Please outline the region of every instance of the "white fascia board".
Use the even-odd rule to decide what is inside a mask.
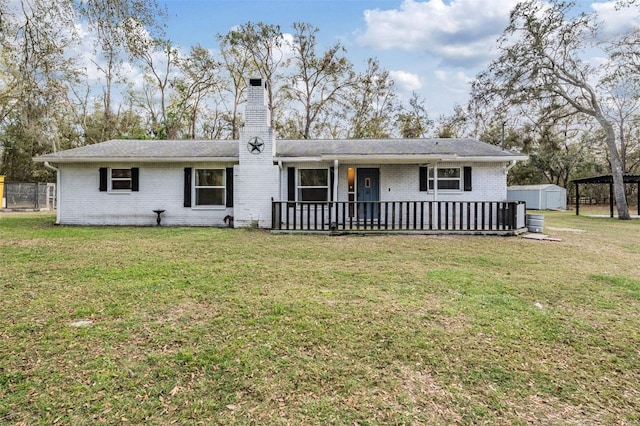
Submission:
[[[282,162],[283,163],[310,162],[331,162],[333,161],[346,162],[354,164],[362,163],[391,164],[415,164],[438,161],[453,161],[459,157],[453,157],[414,155],[339,155],[323,154],[323,155],[311,157],[274,157],[274,163]]]
[[[391,155],[377,154],[370,155],[364,154],[366,155],[323,155],[322,160],[337,160],[343,162],[372,162],[381,164],[386,163],[400,164],[403,163],[411,164],[438,161],[453,161],[459,158],[456,156],[448,155],[444,156],[422,155],[398,154]]]
[[[280,157],[274,156],[273,159],[274,164],[284,163],[307,162],[316,162],[327,161],[320,157],[316,156],[312,157],[309,156],[305,157]]]
[[[201,163],[224,162],[238,162],[238,157],[173,157],[169,158],[165,157],[160,157],[156,158],[152,157],[106,157],[100,158],[92,157],[86,158],[76,157],[72,158],[69,157],[65,158],[36,158],[32,161],[41,162],[48,162],[57,164],[86,163],[144,163]]]
[[[501,162],[508,163],[514,161],[524,161],[528,160],[528,156],[524,155],[520,155],[516,156],[515,156],[503,157],[505,156],[485,157],[458,157],[458,160],[466,161],[471,162]]]
[[[529,158],[526,156],[484,156],[468,157],[453,155],[396,154],[392,155],[378,154],[367,154],[341,155],[323,154],[319,156],[309,157],[274,157],[274,163],[282,162],[283,163],[308,162],[335,161],[352,163],[401,164],[424,164],[438,162],[502,162],[507,163],[513,161],[523,161]]]

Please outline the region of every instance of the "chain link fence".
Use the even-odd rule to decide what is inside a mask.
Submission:
[[[4,198],[2,201],[2,207],[9,209],[14,209],[19,210],[23,209],[44,210],[53,210],[56,206],[56,183],[26,183],[4,182]]]

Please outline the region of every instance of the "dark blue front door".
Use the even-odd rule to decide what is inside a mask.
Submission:
[[[359,209],[359,218],[369,220],[378,218],[379,214],[379,205],[378,203],[380,199],[379,178],[379,169],[375,168],[357,168],[357,198]]]

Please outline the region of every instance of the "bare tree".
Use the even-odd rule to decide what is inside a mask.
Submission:
[[[179,131],[180,111],[169,111],[169,93],[172,74],[179,60],[179,52],[172,44],[170,40],[158,39],[151,39],[150,35],[135,21],[131,21],[132,26],[128,31],[128,44],[134,58],[138,59],[143,65],[146,72],[145,81],[152,85],[157,95],[156,99],[147,99],[159,104],[159,117],[154,121],[155,127],[153,131],[156,137],[160,139],[174,139]]]
[[[200,45],[193,46],[188,55],[177,62],[181,72],[179,76],[173,79],[172,85],[177,94],[177,101],[178,107],[186,118],[188,130],[188,137],[192,139],[196,139],[197,127],[200,116],[201,108],[206,99],[211,96],[220,85],[219,71],[220,65],[213,57],[209,51]]]
[[[39,179],[50,174],[45,169],[35,167],[31,160],[33,156],[67,147],[71,139],[77,137],[69,123],[69,87],[76,83],[80,71],[75,59],[66,53],[77,44],[77,35],[74,30],[75,12],[71,4],[65,1],[21,0],[2,11],[2,52],[0,56],[0,133],[2,137],[2,172],[11,179],[20,180]]]
[[[163,28],[166,11],[159,6],[156,0],[82,0],[75,3],[79,11],[86,20],[90,28],[96,36],[96,53],[100,53],[100,60],[94,60],[95,67],[104,77],[102,101],[102,107],[104,120],[100,140],[106,140],[111,138],[117,133],[116,124],[119,118],[114,116],[113,95],[113,87],[117,81],[124,59],[131,54],[128,41],[129,36],[128,32],[131,28],[131,22],[135,22],[154,38],[160,38],[164,35]]]
[[[272,121],[277,114],[274,96],[275,91],[274,86],[277,80],[276,76],[279,69],[284,58],[284,54],[282,50],[283,36],[279,25],[272,25],[259,22],[256,24],[248,22],[233,30],[228,33],[226,43],[238,50],[235,51],[247,54],[252,62],[252,67],[266,80],[268,100],[267,101],[271,113]]]
[[[401,106],[396,117],[396,121],[399,128],[401,137],[406,138],[417,138],[424,137],[428,127],[434,123],[429,118],[424,103],[424,99],[420,99],[419,95],[414,91],[408,102],[408,106]]]
[[[351,89],[346,101],[348,120],[350,124],[350,138],[356,139],[369,138],[385,138],[390,137],[394,114],[397,109],[397,97],[394,82],[390,77],[389,72],[381,67],[377,59],[369,58],[367,69],[357,77],[356,83]]]
[[[218,34],[217,38],[220,44],[220,52],[222,59],[222,68],[226,71],[225,76],[226,84],[222,84],[223,92],[228,92],[231,98],[231,104],[226,107],[227,120],[231,128],[231,135],[233,139],[238,139],[241,120],[239,112],[239,108],[244,101],[244,97],[246,89],[246,80],[248,75],[257,72],[249,55],[235,40],[237,34],[233,31],[225,35]]]
[[[320,118],[325,110],[342,101],[344,91],[355,84],[355,74],[352,69],[352,65],[343,54],[345,50],[340,43],[336,43],[321,53],[316,52],[318,48],[316,35],[319,30],[311,24],[298,22],[293,24],[294,33],[291,48],[294,56],[287,61],[287,66],[294,66],[294,71],[287,79],[287,83],[284,88],[285,99],[294,103],[293,108],[297,105],[301,108],[298,132],[302,138],[307,139],[311,138],[314,125]]]
[[[598,30],[594,15],[582,14],[573,17],[573,4],[555,0],[548,3],[537,0],[528,0],[518,4],[511,13],[510,22],[499,41],[500,57],[492,62],[486,71],[479,75],[473,85],[472,92],[473,101],[477,103],[492,102],[497,98],[510,105],[518,105],[545,99],[570,114],[586,115],[596,120],[603,130],[610,158],[614,189],[619,219],[630,219],[623,183],[623,170],[617,146],[614,126],[603,110],[602,95],[592,83],[593,77],[598,75],[598,70],[581,59],[581,53],[588,48],[596,48],[599,41],[595,36]]]

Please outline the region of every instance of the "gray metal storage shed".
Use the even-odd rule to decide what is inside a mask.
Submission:
[[[507,201],[525,201],[527,209],[546,210],[566,210],[567,206],[566,199],[566,189],[554,184],[542,184],[538,185],[529,185],[511,186],[507,188]]]

